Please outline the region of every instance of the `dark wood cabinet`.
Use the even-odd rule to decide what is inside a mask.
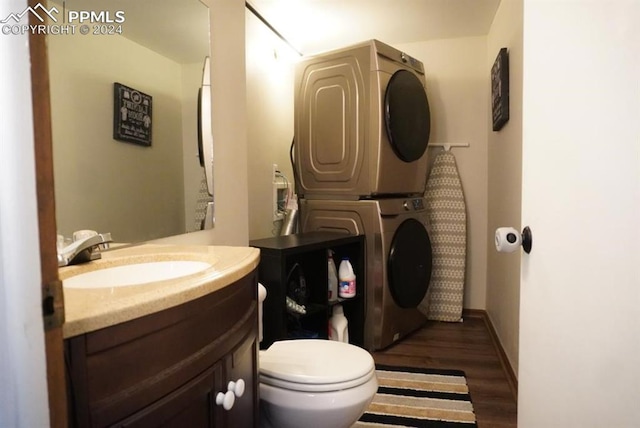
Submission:
[[[348,320],[349,338],[352,344],[363,346],[365,295],[365,237],[361,235],[355,236],[329,232],[311,232],[299,234],[281,236],[251,241],[249,245],[261,249],[258,280],[267,288],[267,296],[263,308],[263,339],[260,346],[265,349],[277,340],[306,337],[327,339],[328,335],[328,324],[333,305],[340,303]],[[330,248],[334,253],[334,259],[337,270],[343,257],[349,258],[356,275],[356,294],[354,298],[328,301],[328,285],[327,252]],[[287,309],[286,300],[287,294],[306,307],[305,315],[296,314]],[[305,292],[300,292],[300,279],[303,275]]]
[[[120,427],[256,427],[258,420],[257,341],[257,271],[211,294],[169,309],[110,327],[67,339],[65,345],[68,373],[68,388],[72,426],[81,427],[115,426]],[[244,393],[236,399],[229,411],[216,404],[216,394],[228,392],[228,382],[242,379],[245,384]]]
[[[209,427],[220,426],[220,422],[216,420],[216,413],[214,409],[216,391],[221,390],[222,367],[219,363],[168,395],[114,425],[121,427],[134,428],[161,427]]]

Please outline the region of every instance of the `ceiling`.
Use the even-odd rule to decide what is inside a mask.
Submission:
[[[61,5],[64,1],[66,10],[105,11],[125,11],[125,20],[122,24],[122,36],[129,39],[179,63],[193,63],[202,61],[209,51],[209,17],[208,8],[198,0],[103,0],[99,2],[95,0],[52,0]]]
[[[375,38],[389,44],[398,44],[437,39],[482,36],[488,33],[500,0],[247,0],[257,11],[302,54],[311,54]],[[124,36],[180,63],[200,62],[208,50],[209,34],[209,22],[208,9],[198,0],[102,0],[98,7],[94,0],[65,0],[67,10],[124,10],[126,19],[122,26]],[[60,3],[64,0],[54,0]]]
[[[301,53],[308,54],[327,50],[374,38],[390,44],[396,44],[447,38],[482,36],[487,34],[501,0],[249,0],[250,4]]]

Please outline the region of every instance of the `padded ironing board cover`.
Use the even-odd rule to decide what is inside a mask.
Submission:
[[[425,195],[431,229],[430,234],[433,255],[431,280],[428,293],[417,308],[429,319],[441,321],[460,321],[462,316],[465,277],[466,255],[466,208],[463,191],[454,155],[448,151],[443,151],[435,159],[428,178]]]
[[[204,174],[204,167],[202,170],[203,174],[201,180],[196,202],[195,211],[193,231],[203,230],[203,222],[205,218],[207,206],[209,202],[213,201],[212,197],[208,192],[206,177]]]

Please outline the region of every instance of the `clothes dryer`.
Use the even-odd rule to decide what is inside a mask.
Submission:
[[[425,88],[424,68],[422,62],[376,39],[353,46],[305,58],[296,65],[294,110],[295,122],[295,159],[299,196],[309,199],[357,199],[390,195],[420,195],[424,192],[427,168],[427,148],[430,132],[430,110]]]
[[[431,276],[432,252],[425,201],[422,197],[350,201],[344,200],[300,200],[302,232],[327,231],[366,235],[366,278],[356,278],[356,287],[364,287],[365,300],[364,345],[368,350],[383,349],[423,325],[427,318],[416,308],[427,294]]]

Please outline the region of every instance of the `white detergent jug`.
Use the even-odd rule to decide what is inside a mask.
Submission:
[[[344,314],[343,307],[338,304],[333,307],[333,314],[329,321],[329,339],[332,340],[348,343],[349,342],[348,327],[348,321]]]
[[[348,257],[344,257],[341,262],[339,268],[338,272],[339,282],[339,288],[338,293],[339,297],[344,298],[352,298],[356,296],[356,276],[353,269]]]

